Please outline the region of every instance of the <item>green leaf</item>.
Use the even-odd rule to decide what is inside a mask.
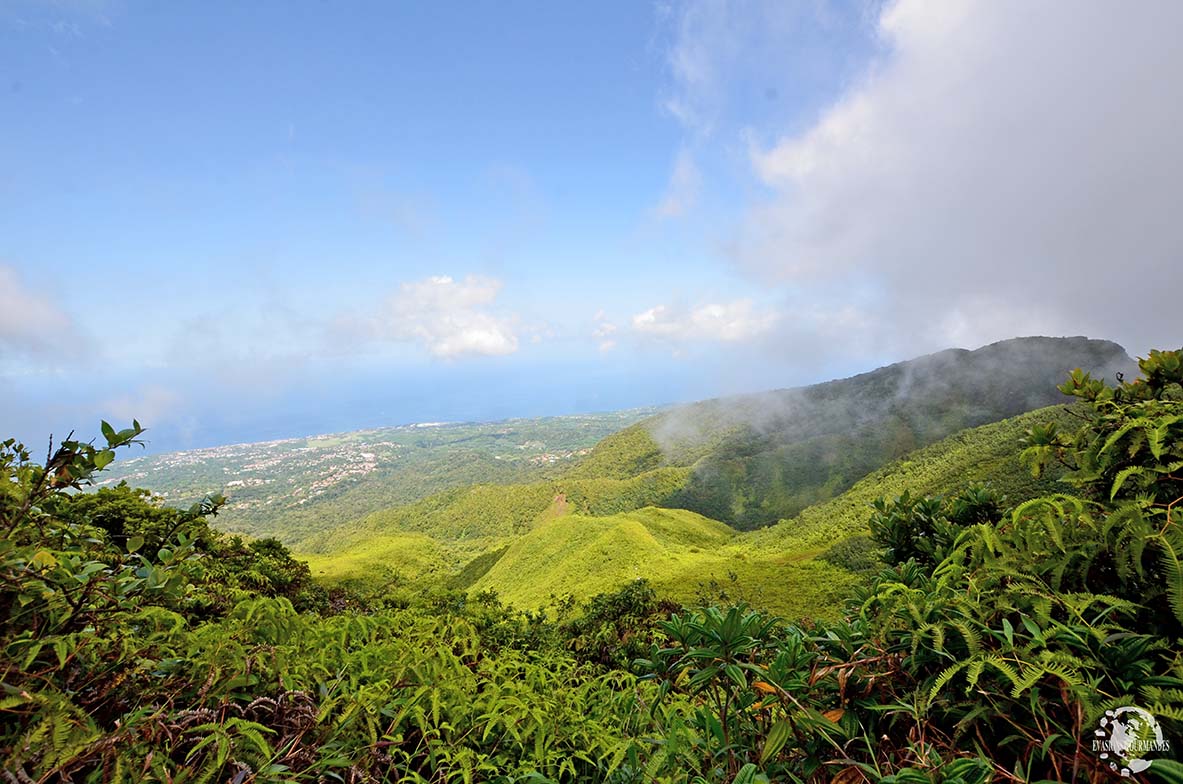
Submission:
[[[1183,784],[1183,763],[1172,760],[1164,759],[1156,759],[1152,761],[1148,771],[1149,777],[1156,781],[1166,782],[1166,784]]]
[[[740,768],[735,778],[731,779],[731,784],[757,784],[760,782],[767,782],[768,777],[763,775],[755,765],[749,763]]]
[[[791,726],[788,721],[782,719],[774,724],[770,730],[764,744],[760,758],[760,764],[764,765],[769,759],[774,757],[784,746],[790,737],[791,731]]]
[[[47,550],[40,550],[34,554],[30,564],[37,569],[43,569],[53,567],[58,565],[58,560]]]
[[[126,547],[128,553],[134,553],[143,547],[145,541],[143,536],[136,535],[128,539]]]
[[[1127,479],[1133,475],[1139,475],[1147,472],[1144,468],[1137,466],[1132,466],[1123,469],[1117,474],[1111,488],[1110,499],[1114,499]]]
[[[731,784],[755,784],[759,771],[757,766],[751,763],[747,763],[742,767],[733,780]]]

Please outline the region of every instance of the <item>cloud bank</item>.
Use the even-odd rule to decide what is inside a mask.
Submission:
[[[748,134],[751,173],[768,193],[752,202],[727,251],[758,282],[779,287],[791,300],[838,313],[855,306],[862,329],[845,337],[900,356],[954,344],[975,345],[1018,334],[1086,334],[1117,339],[1133,351],[1183,342],[1177,292],[1183,289],[1183,230],[1177,216],[1183,161],[1177,129],[1183,126],[1178,76],[1183,70],[1177,30],[1183,29],[1183,3],[1022,3],[1006,0],[898,1],[882,8],[877,29],[884,52],[805,130],[783,134],[755,128]],[[717,92],[716,68],[683,66],[682,95]],[[703,45],[726,39],[726,25],[678,47],[710,63]],[[721,63],[732,57],[738,43],[731,39],[716,55]],[[790,315],[784,326],[801,326]]]

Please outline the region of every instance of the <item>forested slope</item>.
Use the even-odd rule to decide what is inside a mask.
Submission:
[[[686,486],[670,503],[746,530],[770,524],[838,495],[873,470],[966,428],[974,427],[1064,401],[1055,385],[1072,369],[1080,368],[1102,378],[1113,379],[1118,372],[1136,373],[1136,366],[1121,347],[1112,342],[1079,338],[1031,338],[1002,341],[974,351],[955,349],[893,365],[852,377],[808,387],[700,403],[662,413],[640,424],[654,440],[649,456],[644,455],[639,433],[600,444],[613,450],[626,445],[625,457],[592,453],[589,465],[690,464],[695,468]]]
[[[1079,422],[1080,412],[1067,404],[1036,410],[1023,415],[960,432],[867,475],[843,494],[831,500],[809,507],[791,519],[746,535],[745,540],[755,547],[806,549],[829,546],[848,536],[865,534],[871,504],[876,498],[898,496],[906,491],[923,495],[949,495],[975,484],[985,484],[1011,506],[1042,494],[1071,491],[1070,487],[1062,483],[1063,467],[1051,466],[1037,478],[1017,459],[1028,432],[1033,428],[1052,425],[1067,429]]]

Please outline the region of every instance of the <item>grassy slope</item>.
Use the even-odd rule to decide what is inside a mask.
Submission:
[[[668,465],[689,466],[709,451],[709,445],[705,442],[696,450],[689,447],[681,453],[672,455],[663,452],[651,435],[651,431],[654,420],[645,420],[606,437],[596,444],[590,455],[567,472],[566,477],[575,479],[598,478],[625,479]]]
[[[506,600],[523,607],[538,607],[567,594],[584,599],[642,576],[651,580],[662,596],[692,602],[700,592],[716,590],[790,617],[825,617],[835,615],[858,576],[818,556],[846,540],[865,534],[870,502],[882,495],[893,496],[906,491],[935,494],[955,492],[971,482],[987,480],[1015,503],[1056,488],[1054,476],[1035,481],[1015,460],[1023,433],[1034,424],[1055,419],[1071,422],[1067,409],[1061,405],[957,434],[865,478],[841,496],[808,509],[798,516],[763,531],[740,534],[717,522],[688,511],[645,509],[605,517],[561,516],[540,525],[481,566],[482,575],[471,584],[475,590],[494,590]]]
[[[477,590],[494,589],[508,601],[524,606],[543,604],[549,596],[571,594],[586,596],[615,588],[631,580],[667,570],[680,560],[703,550],[715,549],[729,542],[734,534],[727,526],[689,512],[649,508],[606,517],[567,515],[550,520],[510,545],[507,551],[473,587]]]
[[[298,556],[308,563],[314,577],[328,584],[335,584],[356,581],[362,584],[384,583],[396,578],[418,578],[435,574],[443,576],[450,574],[461,566],[463,560],[445,545],[426,535],[413,534],[388,534],[376,537],[364,547],[353,547],[329,554],[302,553]]]
[[[739,536],[728,526],[684,510],[647,508],[607,517],[564,516],[551,521],[513,543],[497,561],[471,588],[475,590],[494,590],[505,600],[520,607],[540,607],[568,594],[583,600],[597,593],[616,589],[640,577],[649,578],[661,596],[692,603],[698,594],[721,590],[734,598],[749,599],[770,610],[791,615],[832,615],[855,578],[840,568],[819,561],[788,568],[799,556],[781,552],[759,554],[734,544]]]
[[[462,563],[498,547],[564,513],[606,516],[664,503],[686,482],[687,468],[661,468],[627,479],[595,478],[558,480],[518,485],[479,485],[440,493],[410,505],[375,513],[352,525],[339,528],[307,541],[297,552],[308,560],[317,576],[331,583],[362,574],[380,575],[394,571],[410,578],[447,569],[455,571]]]

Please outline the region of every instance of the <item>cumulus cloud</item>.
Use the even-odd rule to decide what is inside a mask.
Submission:
[[[869,294],[861,304],[866,337],[900,350],[982,342],[1023,333],[1088,334],[1118,339],[1135,351],[1183,342],[1177,292],[1183,290],[1183,226],[1177,216],[1183,161],[1177,131],[1183,124],[1178,78],[1183,62],[1177,31],[1183,27],[1183,3],[1026,3],[992,0],[900,0],[883,8],[878,27],[886,53],[807,130],[751,147],[751,169],[772,195],[750,209],[731,249],[738,262],[760,278],[806,297],[812,287],[848,283]],[[828,301],[835,308],[849,306],[840,297]]]
[[[659,338],[674,342],[690,342],[709,341],[732,342],[748,340],[767,332],[778,320],[777,314],[757,308],[751,300],[741,299],[730,302],[705,304],[691,309],[681,309],[664,305],[656,306],[633,316],[631,323],[633,330],[640,335]]]
[[[0,361],[9,358],[43,361],[79,354],[83,338],[72,318],[46,296],[28,285],[12,266],[0,264]]]
[[[448,276],[434,276],[424,280],[402,284],[397,293],[387,301],[384,311],[376,320],[377,334],[380,338],[402,341],[417,341],[436,357],[447,358],[477,355],[493,356],[511,354],[518,349],[518,339],[514,331],[512,318],[497,314],[493,307],[502,285],[499,280],[471,275],[458,281]]]

